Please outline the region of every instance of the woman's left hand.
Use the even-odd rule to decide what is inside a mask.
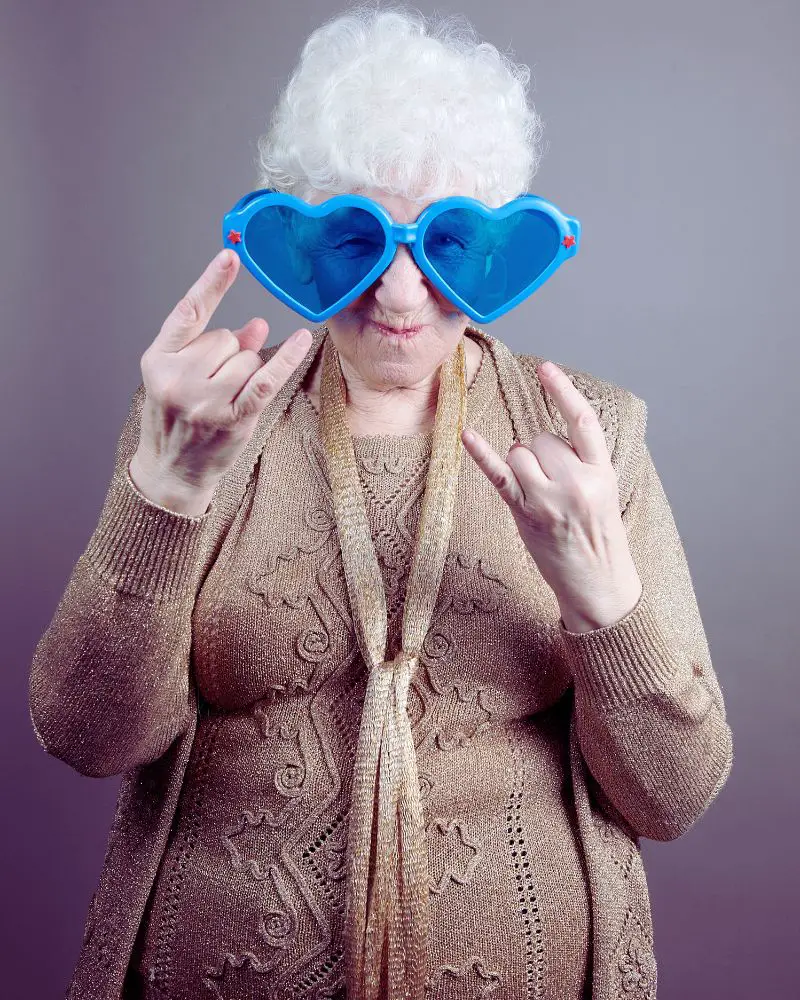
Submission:
[[[463,444],[510,508],[523,541],[545,579],[557,597],[563,622],[568,631],[581,632],[613,625],[632,610],[640,598],[642,585],[629,548],[626,531],[619,511],[617,474],[613,468],[603,429],[592,406],[561,369],[547,361],[536,370],[567,423],[569,442],[546,430],[528,444],[514,442],[504,462],[483,437],[469,427],[462,433]]]

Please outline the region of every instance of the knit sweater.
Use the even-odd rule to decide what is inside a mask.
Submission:
[[[265,411],[244,454],[218,486],[207,513],[193,518],[154,504],[135,489],[127,468],[137,445],[145,387],[135,391],[99,522],[34,653],[30,687],[31,718],[41,746],[85,775],[124,775],[103,868],[87,917],[83,945],[67,996],[72,1000],[197,1000],[312,1000],[344,997],[342,937],[349,791],[367,673],[353,631],[316,409],[300,385],[327,332],[322,327],[300,366]],[[669,505],[645,441],[646,405],[628,389],[561,365],[598,413],[618,478],[620,509],[643,590],[636,607],[617,624],[571,634],[499,494],[468,455],[461,462],[450,545],[434,614],[408,698],[425,818],[431,911],[426,990],[431,999],[566,1000],[656,997],[657,974],[647,882],[639,848],[641,836],[667,842],[685,832],[716,798],[733,764],[732,738],[683,549]],[[401,616],[432,438],[427,434],[355,436],[354,447],[387,598],[390,657],[399,649]],[[535,372],[538,356],[513,353],[495,338],[469,327],[484,355],[467,395],[467,421],[503,456],[514,440],[530,440],[543,430],[567,436],[563,419]]]

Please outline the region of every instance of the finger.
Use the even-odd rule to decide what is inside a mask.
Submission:
[[[197,338],[204,330],[223,297],[238,273],[239,256],[227,248],[214,258],[200,277],[176,305],[163,324],[152,346],[166,353],[176,353]]]
[[[514,473],[523,490],[523,494],[527,496],[526,487],[529,493],[532,485],[541,491],[549,487],[557,477],[553,474],[553,464],[550,458],[550,453],[541,447],[542,438],[540,437],[532,444],[515,441],[512,445],[506,460]],[[573,462],[579,462],[568,443],[551,435],[549,436],[570,453]]]
[[[591,404],[561,369],[552,362],[546,362],[537,367],[537,373],[566,421],[569,441],[579,458],[584,462],[591,464],[602,464],[609,461],[610,457],[604,431]]]
[[[485,439],[472,428],[465,428],[462,433],[462,439],[467,450],[507,504],[513,507],[522,505],[524,499],[524,494],[513,470],[497,453]]]
[[[300,328],[282,343],[273,356],[253,373],[237,395],[233,399],[231,404],[236,415],[246,417],[262,410],[276,395],[299,365],[313,342],[313,335],[305,328]]]
[[[233,331],[239,341],[241,350],[259,351],[265,342],[269,329],[269,325],[267,321],[260,317],[254,317],[238,330]]]
[[[247,378],[252,373],[254,360],[261,364],[260,359],[254,359],[252,354],[257,354],[263,345],[270,327],[262,317],[253,317],[239,329],[231,331],[220,329],[206,332],[192,344],[201,345],[205,337],[212,343],[203,359],[205,378],[221,381],[220,370],[227,365],[224,376],[227,380],[233,371],[228,363],[239,355],[246,352],[245,356],[249,358],[242,370],[242,378],[246,369]],[[223,333],[232,333],[234,340],[229,337],[223,338],[219,335]],[[242,384],[241,379],[236,387],[238,391]]]

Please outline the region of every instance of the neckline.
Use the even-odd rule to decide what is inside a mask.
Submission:
[[[486,360],[490,352],[482,336],[470,338],[478,342],[482,353],[479,365],[471,384],[467,389],[467,408],[466,421],[469,425],[475,423],[488,397],[487,391],[490,387],[490,362]],[[372,449],[379,447],[410,448],[416,446],[428,446],[432,443],[433,429],[409,434],[397,435],[388,433],[363,435],[351,435],[355,452],[361,448]],[[303,387],[299,385],[296,394],[301,400],[302,409],[317,424],[320,416],[310,397]]]

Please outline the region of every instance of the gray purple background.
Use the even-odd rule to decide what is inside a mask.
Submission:
[[[559,3],[465,0],[438,9],[466,14],[483,37],[533,67],[533,99],[544,119],[547,150],[532,188],[583,222],[582,252],[524,304],[486,328],[510,345],[593,373],[635,391],[649,404],[648,440],[682,535],[734,737],[736,759],[727,786],[706,815],[677,842],[641,841],[652,895],[660,999],[798,997],[798,682],[800,645],[798,491],[798,232],[800,6],[793,0],[563,0]],[[37,1000],[62,995],[78,953],[86,909],[99,872],[119,781],[83,778],[40,750],[28,721],[27,684],[32,653],[95,526],[112,470],[116,440],[140,377],[139,360],[168,312],[219,249],[222,214],[256,185],[255,142],[310,30],[342,8],[334,2],[151,0],[56,3],[6,0],[0,8],[0,188],[3,206],[2,263],[2,598],[4,661],[0,682],[3,821],[0,825],[2,995]],[[243,269],[211,324],[238,327],[255,314],[269,319],[274,344],[305,321],[276,302]]]

